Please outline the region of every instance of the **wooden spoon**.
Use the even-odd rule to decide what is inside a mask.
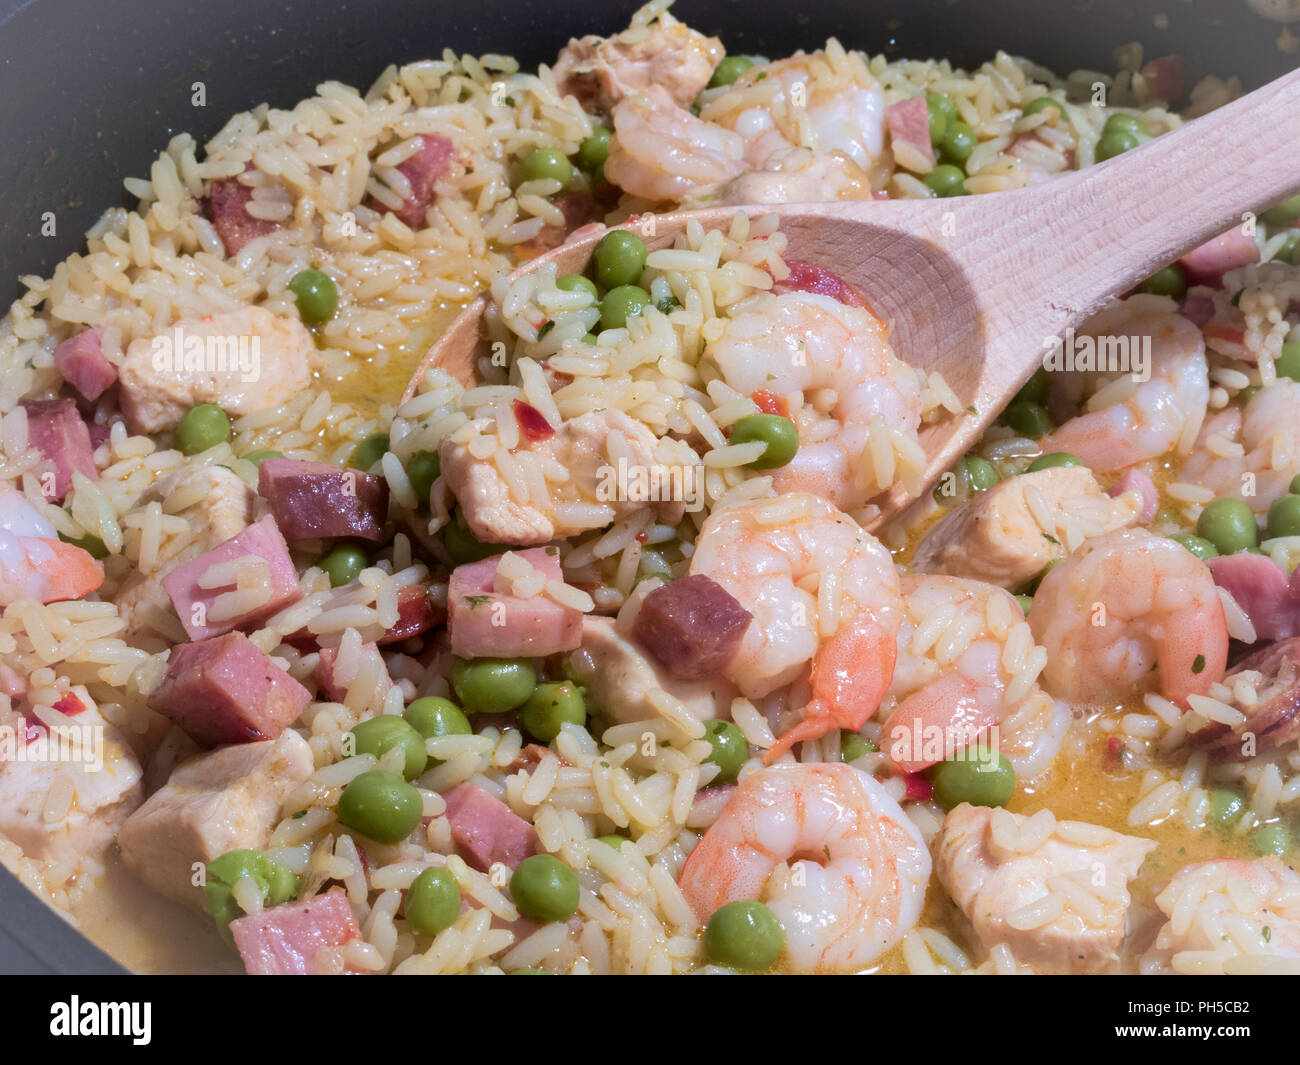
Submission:
[[[923,427],[919,437],[928,459],[927,488],[970,448],[1040,364],[1050,338],[1061,337],[1107,302],[1196,246],[1300,190],[1294,145],[1300,138],[1300,71],[1296,71],[1113,160],[1032,187],[995,194],[939,199],[728,207],[660,215],[627,223],[653,249],[670,245],[692,217],[707,229],[726,227],[739,210],[753,217],[776,212],[789,242],[787,256],[824,266],[857,287],[891,328],[894,354],[920,370],[940,372],[970,412]],[[412,396],[427,370],[437,365],[467,383],[483,350],[480,330],[487,299],[481,297],[468,305],[421,362],[403,399]],[[561,275],[582,272],[606,227],[596,227],[515,271],[516,278],[553,262]],[[900,485],[874,500],[882,509],[876,527],[913,500]]]

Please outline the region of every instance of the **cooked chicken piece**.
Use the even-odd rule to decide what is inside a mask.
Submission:
[[[0,834],[16,843],[28,857],[48,863],[63,863],[76,868],[83,858],[98,859],[111,843],[121,824],[142,801],[142,766],[122,733],[106,721],[87,699],[74,696],[76,712],[69,715],[72,725],[57,727],[53,733],[33,718],[14,713],[5,721],[13,741],[0,740]]]
[[[1300,875],[1271,855],[1255,860],[1223,859],[1192,864],[1179,871],[1154,901],[1168,919],[1157,932],[1153,945],[1140,962],[1141,973],[1227,973],[1300,974]]]
[[[234,416],[278,406],[302,391],[310,382],[309,355],[314,349],[311,335],[298,319],[276,316],[261,308],[250,307],[219,314],[180,321],[158,336],[137,338],[128,346],[120,367],[121,407],[129,428],[135,433],[156,433],[171,429],[191,407],[212,402]]]
[[[202,910],[204,905],[202,890],[193,883],[195,863],[206,863],[233,849],[263,849],[281,815],[281,806],[288,794],[314,771],[312,750],[299,734],[289,728],[275,740],[222,747],[186,761],[173,772],[167,784],[147,800],[122,826],[117,838],[126,864],[156,891]]]
[[[656,438],[647,427],[619,410],[609,409],[587,413],[566,422],[544,440],[522,441],[511,457],[536,469],[538,479],[564,470],[568,480],[548,481],[549,499],[522,498],[493,461],[477,458],[469,451],[472,439],[462,430],[444,439],[440,445],[441,477],[459,503],[469,529],[480,541],[524,546],[537,545],[610,524],[643,507],[648,500],[636,491],[645,485],[665,486],[660,498],[685,481],[681,470],[673,471],[655,460]],[[663,521],[676,525],[685,510],[679,498],[655,503]],[[703,487],[695,467],[683,472]],[[490,422],[484,421],[476,427],[490,429]]]
[[[1064,465],[1011,477],[961,503],[926,532],[914,554],[912,571],[974,578],[1013,590],[1035,577],[1052,561],[1064,557],[1089,537],[1134,525],[1143,507],[1139,492],[1128,492],[1113,498],[1107,495],[1087,468]]]
[[[707,37],[668,17],[646,27],[633,27],[609,39],[593,35],[573,40],[561,51],[554,66],[555,80],[562,94],[572,94],[589,109],[607,112],[626,95],[645,91],[654,84],[665,88],[677,104],[688,108],[710,80],[716,66],[726,53],[719,38]]]
[[[1116,964],[1131,899],[1127,885],[1157,843],[1081,822],[1057,821],[1047,809],[1029,817],[963,803],[949,812],[935,843],[935,869],[941,883],[969,920],[986,949],[1005,943],[1016,959],[1047,973],[1076,973],[1101,971]]]
[[[619,632],[612,618],[584,616],[581,647],[570,653],[569,664],[574,677],[586,687],[588,700],[596,712],[616,723],[648,720],[658,715],[646,698],[650,690],[661,690],[681,701],[687,711],[702,721],[728,716],[731,701],[739,693],[724,679],[701,681],[678,680],[667,673],[634,642]]]

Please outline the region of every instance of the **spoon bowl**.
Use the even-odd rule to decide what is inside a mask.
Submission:
[[[775,212],[788,242],[786,257],[822,265],[856,287],[890,328],[894,354],[923,373],[939,372],[966,410],[921,428],[920,441],[928,460],[924,479],[927,489],[973,445],[1038,367],[1052,344],[1106,303],[1180,256],[1238,224],[1252,232],[1256,212],[1300,191],[1300,173],[1290,147],[1300,135],[1300,70],[1111,160],[1024,189],[955,198],[812,204],[752,205],[638,217],[621,227],[640,234],[651,250],[670,245],[693,219],[706,229],[725,228],[739,211],[753,218]],[[471,302],[423,359],[402,400],[412,397],[429,368],[440,367],[468,384],[478,358],[488,354],[482,332],[486,296]],[[578,230],[567,243],[518,268],[516,277],[554,262],[558,274],[582,273],[607,227],[595,225]],[[889,520],[915,499],[900,484],[872,501],[880,508],[871,529]]]

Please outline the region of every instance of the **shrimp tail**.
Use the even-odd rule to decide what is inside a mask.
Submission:
[[[859,730],[878,707],[892,680],[897,654],[896,635],[869,615],[862,614],[843,626],[826,642],[814,661],[811,679],[813,698],[806,706],[804,719],[785,731],[764,757],[764,763],[768,764],[780,757],[797,742],[817,739],[836,728]]]
[[[56,540],[43,539],[42,543],[52,552],[54,557],[48,572],[48,582],[44,602],[79,599],[97,589],[103,584],[105,577],[103,565],[83,548]]]
[[[7,537],[8,542],[0,545],[0,606],[7,606],[21,599],[34,599],[44,603],[78,599],[100,587],[105,579],[103,566],[84,549],[52,538],[28,536]]]

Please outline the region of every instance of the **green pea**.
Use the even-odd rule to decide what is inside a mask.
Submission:
[[[977,806],[1002,807],[1009,801],[1015,789],[1015,772],[1009,760],[998,751],[994,760],[991,752],[974,752],[968,748],[935,767],[932,778],[935,798],[947,810],[964,802]]]
[[[228,926],[231,920],[243,915],[244,911],[234,899],[233,886],[246,875],[256,884],[264,906],[276,906],[292,900],[298,889],[297,877],[289,870],[260,851],[249,849],[227,851],[206,866],[203,890],[205,903],[224,936],[229,937]]]
[[[543,180],[554,180],[559,182],[562,187],[567,187],[573,178],[573,166],[561,151],[553,148],[538,148],[529,154],[522,162],[519,169],[519,183]]]
[[[932,146],[938,147],[947,133],[950,113],[955,115],[955,108],[950,98],[933,92],[926,92],[926,103],[929,121],[929,133]]]
[[[175,428],[175,441],[177,449],[187,456],[196,455],[230,439],[232,430],[229,418],[221,408],[214,404],[200,404],[190,409],[182,417]]]
[[[81,538],[72,538],[62,533],[58,533],[59,539],[64,542],[80,548],[88,553],[95,559],[100,560],[107,558],[110,553],[101,538],[89,534]]]
[[[1186,295],[1187,279],[1185,270],[1179,262],[1165,267],[1153,274],[1138,286],[1140,292],[1181,300]]]
[[[1227,555],[1253,548],[1257,545],[1257,528],[1253,514],[1247,504],[1237,499],[1220,499],[1209,504],[1202,512],[1198,520],[1196,529],[1197,535],[1213,544],[1220,554]]]
[[[332,278],[320,269],[307,269],[295,274],[288,286],[295,296],[295,301],[302,321],[310,325],[320,324],[330,319],[336,312],[338,299],[337,288]]]
[[[1277,823],[1260,827],[1252,836],[1252,846],[1255,852],[1260,855],[1271,855],[1284,856],[1290,850],[1292,841],[1290,832],[1285,825]]]
[[[526,917],[539,923],[565,921],[577,911],[580,893],[578,881],[573,871],[553,855],[539,854],[524,859],[515,870],[510,881],[510,894],[520,912]]]
[[[318,565],[329,578],[331,587],[337,588],[347,584],[356,579],[362,570],[368,566],[369,562],[366,552],[359,546],[348,542],[338,544],[319,560]]]
[[[470,722],[462,710],[445,697],[425,696],[412,701],[405,709],[403,717],[425,740],[452,735],[472,735]]]
[[[584,725],[587,717],[582,688],[570,681],[540,683],[519,711],[519,722],[527,732],[540,741],[549,744],[558,736],[565,723]]]
[[[1137,147],[1139,143],[1138,138],[1132,134],[1124,131],[1117,130],[1103,134],[1097,145],[1096,152],[1096,160],[1100,162],[1105,161]]]
[[[369,436],[359,443],[353,451],[348,463],[350,467],[363,471],[368,471],[374,464],[378,462],[389,449],[390,443],[388,435],[380,433]]]
[[[989,462],[981,457],[968,455],[963,458],[961,465],[967,483],[971,491],[975,493],[983,492],[997,484],[1000,478],[995,467]]]
[[[1288,491],[1292,494],[1300,494],[1300,473],[1293,478]]]
[[[729,441],[732,445],[760,441],[766,444],[766,450],[747,465],[755,469],[773,469],[785,466],[794,458],[799,446],[798,432],[792,420],[779,415],[759,413],[743,417],[735,423]]]
[[[646,245],[638,235],[626,230],[616,229],[602,237],[594,251],[596,281],[608,290],[623,286],[631,286],[637,284],[645,267],[648,251]]]
[[[626,837],[615,834],[609,834],[595,837],[596,840],[609,846],[616,850],[620,849],[623,842],[627,841]]]
[[[1275,499],[1269,508],[1267,522],[1267,534],[1269,538],[1296,536],[1300,536],[1300,494],[1287,494]]]
[[[1022,113],[1026,115],[1032,115],[1043,111],[1050,107],[1055,109],[1058,113],[1057,122],[1065,121],[1066,117],[1063,104],[1047,94],[1035,99],[1025,106]]]
[[[841,730],[841,756],[843,761],[847,763],[855,761],[867,753],[874,753],[880,751],[877,743],[855,731]]]
[[[1210,794],[1210,816],[1213,822],[1222,827],[1226,827],[1236,821],[1245,809],[1244,799],[1234,791],[1226,789],[1213,789]]]
[[[1218,557],[1219,553],[1214,544],[1208,540],[1196,535],[1179,533],[1169,537],[1183,546],[1194,555],[1203,561],[1211,558]]]
[[[458,510],[442,531],[444,545],[453,562],[459,564],[478,561],[508,551],[508,545],[479,542],[464,521],[462,516]]]
[[[706,761],[712,762],[719,767],[719,773],[711,780],[712,785],[729,783],[735,780],[749,755],[748,743],[740,729],[732,722],[714,719],[705,723],[705,738],[710,743],[712,750]]]
[[[259,467],[262,460],[270,458],[284,458],[283,452],[273,449],[262,449],[249,452],[243,456],[243,459]]]
[[[940,198],[946,198],[965,194],[964,182],[966,175],[959,167],[945,163],[941,163],[933,168],[923,179],[924,184]]]
[[[437,451],[421,450],[412,455],[406,466],[407,477],[421,507],[427,505],[433,484],[440,475],[440,457]]]
[[[760,972],[769,969],[781,954],[784,946],[784,932],[777,918],[767,906],[755,900],[739,900],[724,905],[715,911],[706,927],[703,941],[706,954],[714,963],[745,971]]]
[[[1285,200],[1261,214],[1262,219],[1270,225],[1279,226],[1289,226],[1300,219],[1300,194]]]
[[[1013,398],[1012,403],[1023,402],[1042,404],[1046,402],[1050,386],[1047,372],[1045,368],[1040,366],[1030,377]]]
[[[1038,439],[1050,432],[1052,424],[1049,414],[1041,404],[1021,402],[1011,404],[1002,414],[1000,421],[1011,428],[1021,436],[1030,439]]]
[[[1033,596],[1021,593],[1014,596],[1020,605],[1025,616],[1029,616],[1033,601]]]
[[[581,342],[590,346],[597,346],[598,342],[598,339],[596,335],[592,333],[587,333],[581,338]]]
[[[622,285],[609,290],[600,302],[600,323],[603,329],[617,329],[626,327],[628,319],[641,315],[651,302],[649,294],[645,289],[635,285]]]
[[[460,914],[462,899],[459,887],[454,877],[446,868],[436,867],[423,870],[412,883],[404,899],[403,913],[412,930],[421,935],[436,935],[452,925]]]
[[[1080,467],[1084,465],[1078,457],[1069,453],[1055,452],[1045,454],[1034,460],[1027,468],[1027,472],[1036,472],[1047,469],[1062,467]]]
[[[379,843],[393,844],[405,839],[419,824],[424,809],[419,792],[399,774],[377,769],[362,773],[345,786],[338,802],[337,817],[343,825]]]
[[[585,291],[590,294],[593,304],[599,302],[600,297],[599,290],[595,282],[584,276],[575,274],[560,276],[556,281],[556,287],[565,291]]]
[[[968,160],[978,141],[975,131],[966,123],[959,120],[950,121],[940,148],[941,154],[946,162],[962,165]]]
[[[532,663],[527,659],[478,658],[472,660],[456,659],[449,674],[452,686],[466,713],[501,713],[516,709],[527,701],[536,687],[536,674]]]
[[[580,143],[577,155],[579,163],[583,168],[590,172],[594,172],[603,166],[608,156],[611,132],[608,128],[600,126],[594,126],[591,134]]]
[[[746,71],[754,65],[753,60],[746,56],[737,55],[726,57],[718,63],[708,84],[709,88],[731,85]]]
[[[1296,381],[1300,381],[1300,341],[1288,341],[1282,345],[1282,350],[1274,364],[1279,377],[1286,377]]]
[[[428,761],[423,736],[401,716],[382,714],[361,722],[352,729],[356,754],[371,754],[379,758],[395,747],[400,747],[405,753],[404,777],[408,780],[414,779],[424,772]]]
[[[1136,138],[1149,136],[1149,129],[1143,120],[1136,116],[1120,112],[1115,112],[1108,116],[1103,127],[1103,136],[1109,133],[1120,132],[1129,134]]]
[[[1274,255],[1274,259],[1293,265],[1297,265],[1297,257],[1300,257],[1300,233],[1294,232],[1288,234]]]

